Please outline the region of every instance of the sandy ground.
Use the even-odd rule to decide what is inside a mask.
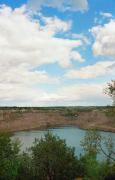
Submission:
[[[96,110],[95,110],[88,112],[80,112],[75,115],[71,117],[69,116],[65,116],[63,111],[59,112],[61,111],[52,110],[48,111],[49,112],[42,110],[36,110],[38,111],[28,112],[20,112],[16,115],[12,115],[12,114],[9,110],[6,114],[1,111],[0,112],[0,131],[3,131],[12,132],[24,130],[39,129],[51,127],[54,127],[66,125],[75,125],[81,128],[85,129],[96,128],[100,130],[115,132],[115,116],[113,117],[109,117],[104,114],[106,113]]]

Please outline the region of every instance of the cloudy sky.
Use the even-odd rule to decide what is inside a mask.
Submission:
[[[115,79],[115,0],[15,0],[1,0],[0,3],[0,105],[15,106],[42,106],[77,105],[104,105],[111,104],[111,99],[105,95],[104,96],[103,90],[106,85],[111,79]]]

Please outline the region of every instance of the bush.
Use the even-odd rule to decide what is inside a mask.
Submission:
[[[77,172],[79,167],[78,166],[78,161],[74,153],[74,149],[71,148],[66,145],[65,141],[60,139],[56,136],[54,136],[50,133],[47,133],[44,138],[43,138],[39,140],[35,140],[34,146],[32,148],[32,153],[33,163],[35,167],[35,177],[40,180],[47,180],[45,179],[54,180],[73,180],[78,174]]]

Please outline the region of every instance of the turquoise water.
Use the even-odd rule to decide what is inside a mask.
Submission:
[[[68,127],[55,128],[51,128],[47,130],[35,130],[27,131],[17,132],[15,133],[13,138],[19,138],[19,141],[20,139],[22,145],[21,148],[22,151],[27,150],[25,149],[31,147],[35,138],[39,138],[43,137],[46,132],[49,131],[58,136],[62,139],[65,139],[67,144],[68,145],[72,147],[75,147],[75,151],[76,155],[80,155],[80,153],[83,153],[82,149],[80,145],[81,140],[83,139],[86,131],[84,130],[82,130],[74,126],[66,126]],[[112,137],[114,144],[115,142],[115,133],[107,132],[100,131],[102,136],[106,137],[106,138],[110,136]]]

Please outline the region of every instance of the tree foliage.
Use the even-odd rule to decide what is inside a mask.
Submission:
[[[97,160],[96,156],[101,150],[100,146],[100,142],[102,138],[99,133],[100,132],[94,131],[87,131],[85,136],[82,142],[82,146],[85,153],[78,159],[75,154],[73,148],[67,146],[65,140],[62,140],[58,137],[48,132],[44,137],[40,139],[36,139],[32,147],[21,154],[20,150],[20,145],[18,141],[13,141],[8,134],[0,134],[0,180],[73,180],[79,177],[85,180],[109,180],[112,176],[115,180],[115,163],[112,159],[111,156],[113,152],[113,145],[109,138],[105,144],[107,148],[105,153],[106,153],[107,160],[101,162]]]
[[[106,88],[105,89],[105,94],[109,95],[112,99],[113,100],[113,104],[115,107],[115,80],[113,80],[109,83],[108,83]]]
[[[18,160],[19,146],[19,142],[17,141],[13,142],[10,138],[10,135],[6,134],[0,134],[0,179],[7,180],[15,179],[16,175],[17,177],[18,169],[18,165],[19,167]]]
[[[83,140],[81,141],[81,145],[85,153],[84,156],[82,156],[80,161],[82,162],[82,166],[84,167],[84,175],[86,178],[87,179],[88,177],[88,180],[105,180],[103,179],[110,176],[110,175],[115,177],[115,174],[113,173],[114,165],[115,167],[115,162],[114,155],[115,157],[114,145],[111,137],[106,138],[101,136],[100,132],[96,130],[87,130]],[[98,154],[101,153],[106,156],[106,161],[104,162],[99,162],[97,159],[97,154]],[[105,147],[104,149],[102,145],[105,145]]]
[[[99,131],[95,130],[87,130],[83,140],[81,141],[81,145],[86,155],[94,156],[96,159],[97,155],[97,154],[102,153],[104,154],[106,158],[109,163],[112,161],[114,161],[115,163],[115,157],[114,159],[115,154],[115,150],[114,143],[112,139],[112,137],[107,137],[109,138],[102,137]],[[105,148],[102,147],[104,146]]]
[[[99,132],[95,130],[88,130],[88,132],[87,130],[83,140],[81,141],[81,145],[83,149],[86,154],[91,155],[96,157],[97,153],[99,153],[100,150],[101,136]]]
[[[52,133],[47,133],[44,138],[40,139],[41,140],[36,139],[32,148],[32,155],[33,163],[35,167],[35,176],[40,180],[73,180],[77,175],[78,165],[78,161],[74,153],[74,149],[67,146],[64,140],[59,139],[58,137],[51,134]]]

